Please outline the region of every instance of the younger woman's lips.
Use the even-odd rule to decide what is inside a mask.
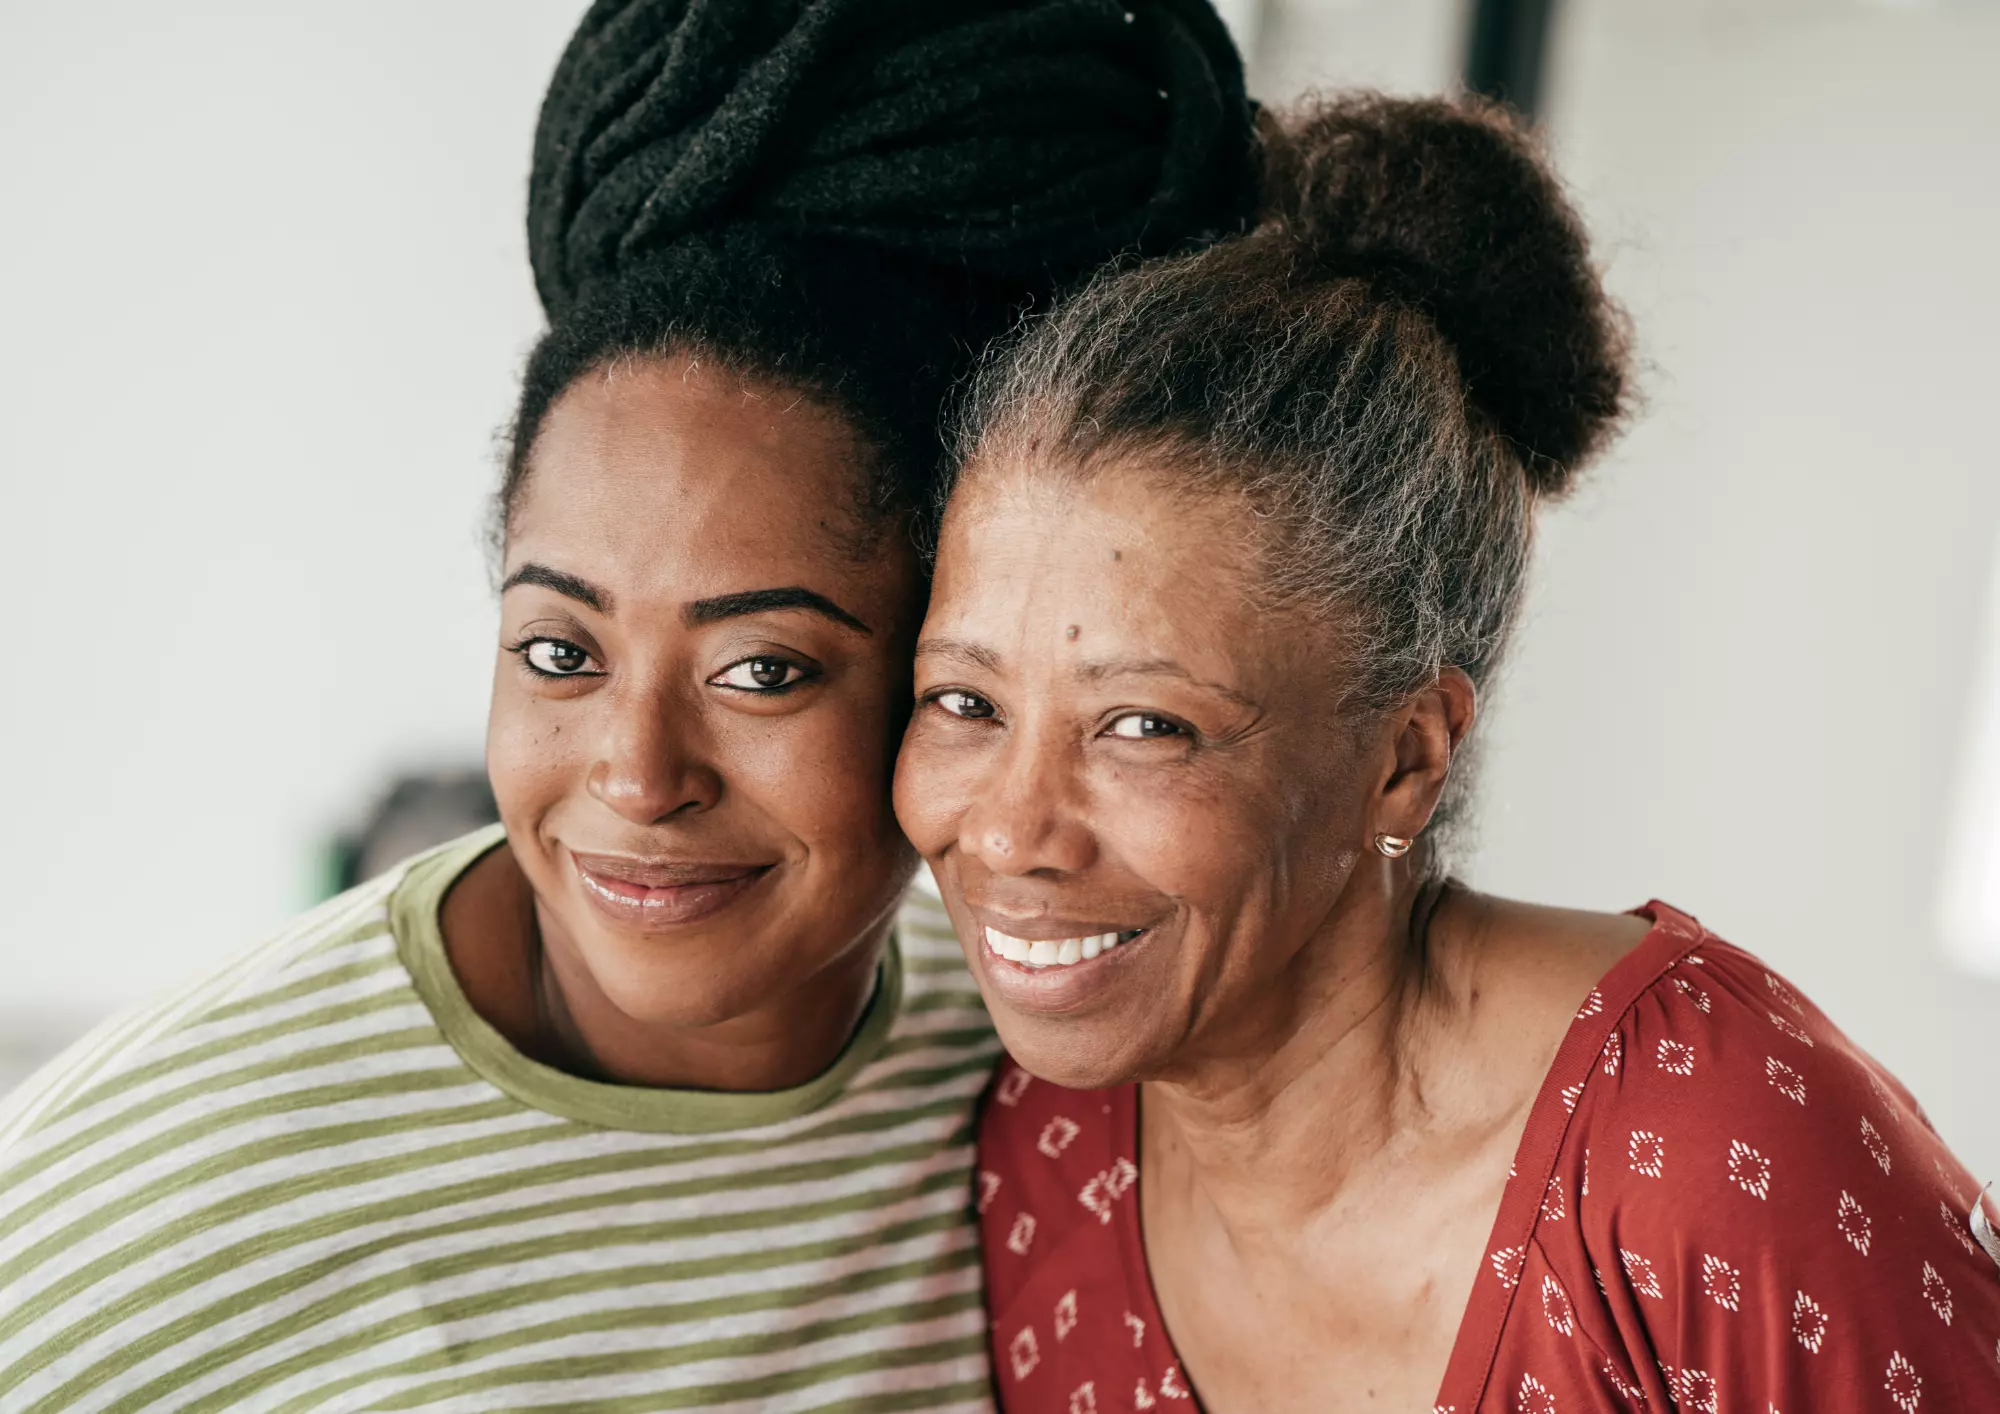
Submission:
[[[584,895],[601,914],[620,927],[642,930],[672,928],[704,920],[739,901],[771,873],[771,865],[657,863],[573,853],[570,857]]]

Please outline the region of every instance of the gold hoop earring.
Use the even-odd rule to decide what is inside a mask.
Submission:
[[[1406,855],[1414,845],[1414,839],[1401,837],[1382,832],[1374,836],[1373,845],[1378,852],[1389,859],[1399,859]]]

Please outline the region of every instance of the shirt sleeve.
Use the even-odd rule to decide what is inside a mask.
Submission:
[[[1651,1406],[1717,1414],[1816,1414],[1861,1410],[1921,1414],[2000,1410],[2000,1264],[1982,1248],[1971,1220],[1979,1190],[1905,1091],[1783,980],[1737,949],[1712,941],[1669,970],[1622,1019],[1582,1094],[1556,1172],[1574,1196],[1575,1222],[1541,1224],[1530,1268],[1547,1273],[1595,1366],[1599,1384],[1634,1408]]]

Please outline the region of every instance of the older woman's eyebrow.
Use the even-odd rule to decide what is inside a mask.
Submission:
[[[1090,683],[1098,683],[1112,677],[1131,676],[1165,676],[1177,678],[1198,687],[1215,693],[1246,708],[1255,709],[1258,704],[1240,692],[1224,684],[1198,677],[1172,659],[1149,659],[1092,660],[1080,663],[1072,670],[1075,677]]]
[[[928,658],[941,658],[990,672],[999,672],[1000,661],[996,652],[981,645],[963,640],[940,638],[921,639],[915,650],[915,657],[920,660]]]
[[[610,613],[614,598],[610,593],[577,576],[536,563],[532,562],[523,565],[507,577],[500,588],[502,593],[522,584],[541,587],[578,601],[602,613]]]
[[[786,610],[802,610],[816,614],[865,635],[872,636],[872,629],[863,621],[823,595],[802,587],[781,587],[744,591],[693,601],[682,610],[683,622],[692,628],[734,617]]]

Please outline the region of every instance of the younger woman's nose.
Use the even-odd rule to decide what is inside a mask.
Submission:
[[[592,796],[635,825],[652,825],[677,815],[694,814],[714,807],[721,797],[723,780],[708,759],[698,714],[672,694],[658,691],[636,691],[618,696],[612,703],[585,785]]]

